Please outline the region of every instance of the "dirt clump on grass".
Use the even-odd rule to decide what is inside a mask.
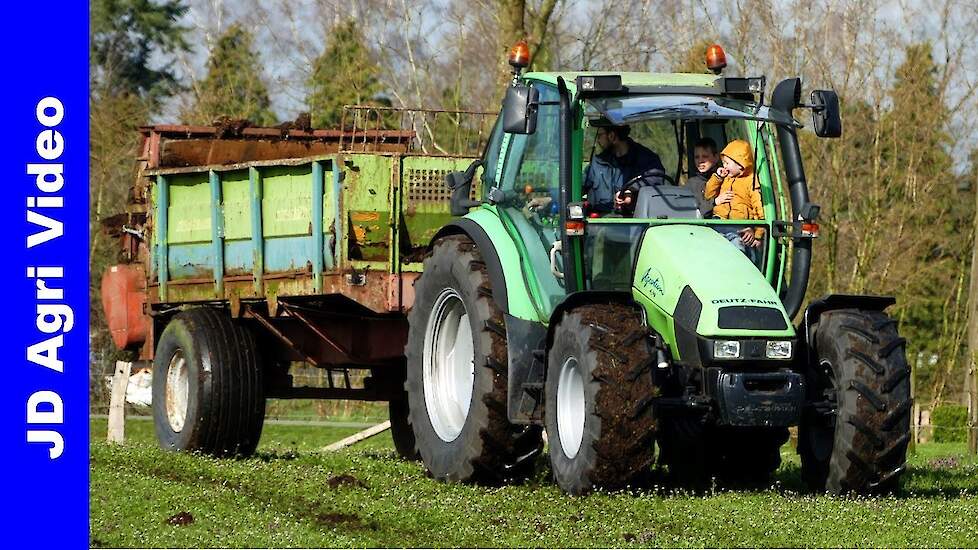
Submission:
[[[331,478],[326,482],[331,489],[335,489],[344,486],[349,486],[363,488],[368,488],[368,486],[361,480],[350,474],[342,474]]]
[[[176,526],[183,526],[188,525],[194,522],[194,519],[191,513],[184,511],[182,511],[164,520],[166,524]]]

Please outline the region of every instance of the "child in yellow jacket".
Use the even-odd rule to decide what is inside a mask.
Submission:
[[[704,197],[714,203],[713,216],[722,219],[745,220],[758,220],[764,218],[763,206],[761,198],[759,184],[754,176],[753,155],[749,143],[743,140],[733,140],[720,153],[721,165],[705,184]],[[730,233],[728,237],[738,248],[746,252],[748,248],[755,249],[760,247],[763,228],[753,230],[747,228],[735,233]]]

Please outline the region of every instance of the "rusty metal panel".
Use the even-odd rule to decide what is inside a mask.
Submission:
[[[358,151],[407,152],[416,133],[409,130],[366,130],[352,131],[246,127],[222,126],[157,125],[140,128],[144,137],[143,156],[149,169],[229,164],[261,160],[269,160],[327,155],[339,152],[343,143]]]
[[[150,321],[144,310],[146,299],[146,274],[140,265],[115,265],[108,268],[102,278],[101,291],[102,305],[106,315],[106,320],[114,343],[118,349],[134,349],[144,342],[149,332]]]

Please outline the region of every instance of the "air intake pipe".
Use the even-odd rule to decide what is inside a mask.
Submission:
[[[788,183],[793,222],[801,221],[808,212],[809,196],[796,130],[793,126],[778,124],[777,133]],[[791,270],[790,280],[783,299],[783,305],[790,319],[798,313],[805,298],[811,265],[812,240],[807,238],[794,238],[792,243]],[[801,89],[801,81],[798,77],[782,80],[775,88],[772,95],[772,107],[785,112],[791,115],[796,107],[800,107]]]

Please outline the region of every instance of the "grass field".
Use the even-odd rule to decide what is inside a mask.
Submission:
[[[660,486],[642,493],[597,494],[584,498],[567,497],[549,480],[545,457],[540,458],[540,473],[525,485],[489,488],[439,483],[427,478],[421,464],[397,460],[386,433],[340,453],[317,454],[320,447],[359,430],[355,427],[267,424],[257,456],[241,461],[164,453],[156,448],[151,421],[129,420],[125,447],[105,444],[106,420],[91,420],[91,546],[166,547],[484,547],[488,546],[571,547],[615,546],[826,547],[957,547],[978,545],[978,461],[964,456],[964,445],[934,444],[920,446],[911,463],[901,494],[883,498],[859,499],[807,495],[802,491],[796,455],[787,445],[782,451],[785,461],[771,488],[761,491],[736,491],[719,488],[700,495]]]

